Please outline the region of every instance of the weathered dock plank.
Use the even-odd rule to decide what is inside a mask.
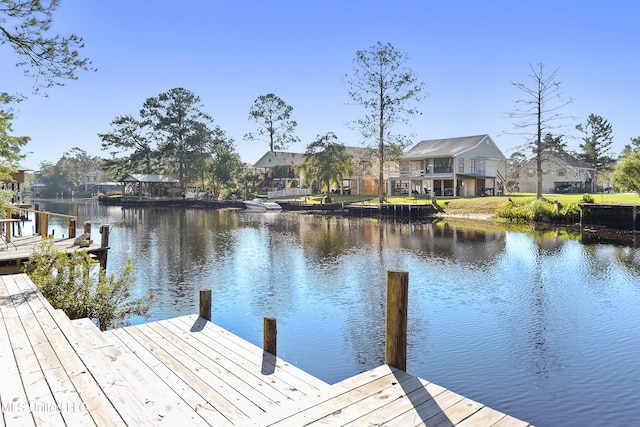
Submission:
[[[22,384],[28,403],[26,407],[9,406],[8,413],[23,412],[30,412],[36,424],[64,425],[68,422],[89,425],[94,424],[89,413],[81,410],[83,404],[59,359],[55,350],[40,325],[39,318],[46,318],[46,313],[42,313],[37,306],[33,308],[28,302],[33,298],[36,302],[38,298],[23,294],[13,279],[3,280],[3,286],[13,305],[9,306],[3,304],[1,311],[7,330],[11,347],[14,353]]]
[[[190,409],[186,403],[176,392],[145,368],[131,352],[123,351],[104,334],[91,323],[83,327],[77,327],[73,325],[65,330],[81,358],[96,379],[102,386],[105,393],[113,403],[128,425],[139,425],[150,422],[154,424],[168,424],[188,422],[192,425],[206,425],[200,415]]]
[[[195,315],[189,315],[167,320],[171,324],[180,324],[184,332],[187,326],[200,333],[195,334],[189,329],[191,338],[196,339],[206,346],[202,350],[208,352],[214,349],[223,357],[231,359],[250,375],[255,377],[254,381],[258,383],[268,380],[270,386],[278,389],[287,396],[303,396],[325,388],[328,384],[279,358],[274,357],[253,344],[222,328]]]
[[[171,367],[164,364],[153,355],[145,346],[141,344],[127,332],[122,329],[113,330],[114,337],[120,341],[122,345],[138,357],[142,363],[170,387],[180,394],[187,404],[202,417],[213,425],[227,425],[231,423],[220,411],[211,405],[209,396],[210,390],[201,391],[202,381],[195,381],[192,383],[185,382]]]
[[[135,340],[159,362],[171,369],[176,376],[194,389],[210,406],[214,408],[220,425],[230,425],[249,418],[246,414],[234,407],[225,397],[226,392],[232,399],[236,399],[238,394],[233,388],[227,387],[209,371],[201,365],[195,364],[191,367],[186,366],[173,355],[180,350],[170,346],[163,338],[157,342],[145,335],[141,328],[136,327],[126,330],[130,337]],[[148,374],[157,376],[158,372],[151,372]],[[119,336],[123,336],[124,332],[120,332]],[[193,374],[198,371],[200,375]],[[190,368],[195,370],[190,372]],[[208,386],[212,389],[207,390]]]

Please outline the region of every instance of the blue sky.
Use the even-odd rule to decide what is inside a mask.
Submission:
[[[249,107],[258,96],[274,92],[292,107],[301,143],[288,149],[300,153],[317,135],[333,131],[345,145],[360,146],[360,134],[344,125],[364,114],[362,108],[350,104],[342,77],[352,73],[355,51],[367,49],[380,40],[409,55],[409,65],[426,87],[427,96],[418,104],[422,115],[414,117],[405,132],[419,140],[489,133],[507,157],[525,141],[510,134],[515,128],[506,113],[515,109],[515,100],[526,98],[511,82],[531,83],[529,63],[543,63],[549,71],[557,68],[562,94],[575,100],[561,111],[568,117],[566,130],[569,147],[577,150],[580,141],[574,127],[594,112],[612,123],[615,155],[640,132],[637,101],[640,97],[640,2],[624,0],[602,1],[371,1],[152,1],[111,0],[107,1],[63,0],[54,18],[54,31],[61,34],[76,33],[85,39],[84,55],[90,57],[98,72],[80,74],[79,79],[50,90],[47,98],[33,95],[17,106],[14,134],[31,136],[23,166],[37,170],[41,161],[56,161],[68,150],[77,146],[92,155],[107,156],[101,149],[97,134],[110,131],[109,122],[118,115],[137,114],[146,99],[180,86],[194,92],[217,124],[233,139],[243,161],[254,163],[269,149],[267,143],[243,140],[243,135],[257,128],[248,118]],[[6,46],[0,46],[0,90],[29,92],[34,83],[13,66],[15,58]]]

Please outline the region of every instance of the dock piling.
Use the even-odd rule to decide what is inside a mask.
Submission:
[[[77,219],[73,218],[69,218],[68,223],[68,237],[71,238],[75,238],[76,236],[76,231]]]
[[[40,234],[43,238],[48,237],[49,219],[48,213],[45,211],[40,211],[39,215],[40,219],[39,223],[40,225]]]
[[[107,257],[109,245],[109,234],[111,229],[110,225],[101,225],[99,231],[101,235],[101,245],[99,255],[99,260],[101,268],[106,271],[107,265]]]
[[[264,329],[263,350],[268,353],[276,356],[277,344],[277,334],[276,317],[264,317]]]
[[[199,316],[211,322],[211,289],[205,288],[200,290]]]
[[[408,297],[408,272],[397,270],[387,270],[387,277],[386,338],[386,346],[385,363],[393,367],[406,371],[407,337]]]

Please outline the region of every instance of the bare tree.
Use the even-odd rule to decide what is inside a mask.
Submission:
[[[529,64],[531,72],[530,77],[532,83],[531,86],[518,82],[511,83],[526,95],[524,99],[516,101],[517,108],[513,112],[506,113],[508,117],[514,120],[515,134],[526,137],[528,146],[535,155],[537,170],[537,199],[542,198],[542,163],[545,146],[543,135],[554,134],[553,130],[566,126],[565,122],[568,117],[559,113],[560,109],[572,102],[572,98],[564,98],[560,91],[560,82],[556,81],[559,68],[547,73],[544,63],[533,64]]]
[[[355,122],[365,141],[370,143],[370,147],[375,148],[379,161],[379,199],[381,203],[385,200],[384,177],[384,167],[388,157],[397,156],[408,143],[408,137],[391,133],[393,126],[399,123],[408,123],[408,117],[421,113],[415,108],[409,105],[410,102],[417,102],[421,100],[421,93],[425,85],[419,81],[413,71],[406,66],[409,56],[398,51],[390,43],[379,42],[368,50],[358,51],[354,60],[355,68],[352,76],[345,76],[345,80],[349,87],[349,96],[354,103],[362,106],[367,110],[367,114]]]

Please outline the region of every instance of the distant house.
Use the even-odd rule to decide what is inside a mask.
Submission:
[[[503,192],[506,158],[488,134],[472,136],[429,140],[423,140],[402,155],[400,161],[400,171],[396,174],[389,174],[389,195],[427,195],[468,197],[499,194]]]
[[[163,196],[169,194],[176,194],[176,185],[179,184],[179,180],[169,175],[143,174],[130,174],[120,179],[119,182],[123,184],[125,189],[124,193],[127,194],[143,196]],[[178,192],[183,192],[179,188]]]
[[[253,166],[253,168],[260,171],[263,175],[263,180],[259,185],[259,189],[267,191],[283,191],[286,189],[301,189],[304,176],[300,167],[304,161],[304,154],[278,151],[277,152],[267,151]]]
[[[23,200],[23,192],[28,191],[26,184],[26,172],[31,170],[19,166],[17,172],[13,173],[10,179],[0,182],[0,189],[10,191],[14,194],[13,198],[13,202],[17,203]]]
[[[305,159],[305,154],[280,151],[273,152],[269,151],[262,156],[252,167],[256,170],[262,171],[264,180],[260,185],[261,189],[271,191],[272,196],[276,196],[275,191],[282,192],[287,189],[304,187],[304,172],[301,167]],[[355,147],[345,146],[346,152],[352,155],[354,160],[354,169],[351,175],[343,177],[341,184],[335,191],[348,194],[371,195],[378,194],[378,180],[372,172],[373,168],[372,164],[378,161],[372,154],[372,150],[362,147]]]
[[[354,195],[377,195],[379,190],[379,179],[376,175],[377,167],[379,163],[375,151],[370,148],[364,147],[357,147],[347,146],[346,151],[353,156],[354,162],[354,169],[351,175],[343,177],[342,188],[343,192]]]
[[[565,153],[559,154],[553,154],[549,153],[542,156],[542,188],[543,192],[556,193],[571,192],[576,193],[594,192],[594,185],[596,169],[570,155]],[[525,163],[520,171],[519,186],[519,191],[524,192],[533,193],[537,192],[537,172],[536,159],[534,158]]]
[[[102,175],[102,172],[98,170],[94,170],[89,172],[85,175],[84,182],[84,187],[85,191],[89,191],[93,193],[103,194],[108,192],[117,191],[121,190],[121,184],[117,182],[111,181],[106,181],[101,179]]]

